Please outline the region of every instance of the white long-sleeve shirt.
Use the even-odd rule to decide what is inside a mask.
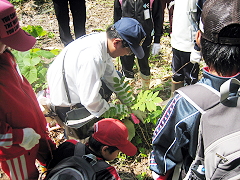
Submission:
[[[51,103],[55,106],[69,107],[70,105],[68,101],[64,84],[62,72],[63,60],[65,56],[64,64],[66,80],[67,82],[71,99],[72,105],[80,103],[93,115],[97,117],[101,115],[107,110],[109,109],[109,104],[102,97],[99,93],[102,83],[101,78],[111,90],[114,91],[113,82],[113,77],[119,77],[114,66],[111,56],[107,52],[107,36],[105,32],[101,33],[96,33],[88,35],[82,38],[81,37],[71,43],[66,47],[63,50],[56,58],[49,68],[47,75],[47,79],[50,91],[50,95]]]
[[[173,16],[173,21],[171,39],[171,43],[172,47],[178,50],[185,52],[191,52],[194,46],[194,42],[196,33],[198,29],[198,23],[196,22],[197,10],[196,0],[175,0]]]

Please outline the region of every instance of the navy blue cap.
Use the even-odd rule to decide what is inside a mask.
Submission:
[[[122,18],[114,24],[114,26],[119,34],[128,44],[134,54],[140,59],[142,59],[144,56],[144,52],[142,47],[142,43],[144,42],[146,35],[145,31],[143,29],[142,25],[136,20],[132,18],[124,17]]]

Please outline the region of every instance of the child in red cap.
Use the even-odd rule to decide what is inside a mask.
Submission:
[[[133,156],[137,153],[137,149],[128,139],[128,130],[124,124],[119,120],[110,118],[106,118],[99,121],[94,124],[93,128],[89,130],[90,134],[91,134],[88,141],[85,145],[85,150],[86,154],[94,154],[98,160],[103,160],[110,161],[115,159],[120,151],[124,153],[129,156]],[[53,159],[48,167],[49,171],[63,159],[74,155],[74,149],[77,142],[76,140],[68,140],[59,146],[53,153]],[[109,166],[108,168],[96,173],[96,179],[99,180],[105,179],[105,180],[109,179],[114,180],[121,180],[116,170],[113,166]]]

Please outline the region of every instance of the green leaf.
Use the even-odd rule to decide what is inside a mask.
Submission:
[[[143,92],[143,96],[142,97],[143,99],[147,99],[149,91],[147,90]]]
[[[24,64],[27,66],[34,66],[38,64],[41,60],[41,59],[37,54],[31,53],[31,55],[26,56],[23,60]]]
[[[159,92],[160,91],[158,91],[154,93],[152,97],[152,99],[154,99],[158,96]]]
[[[33,66],[25,66],[22,70],[22,74],[26,77],[30,84],[31,84],[37,80],[37,69]]]
[[[36,54],[38,54],[40,56],[44,57],[48,59],[54,58],[55,56],[52,52],[44,50],[39,50],[41,51],[37,51]]]
[[[123,88],[126,88],[128,86],[128,82],[126,82],[123,84]]]
[[[40,68],[42,69],[38,71],[38,77],[42,79],[45,79],[47,72],[48,69],[46,68]]]
[[[126,92],[122,91],[118,93],[118,96],[121,96],[125,94],[125,93]]]
[[[124,89],[121,87],[119,87],[114,90],[116,91],[120,91]]]
[[[29,50],[33,53],[37,53],[35,52],[42,50],[39,48],[36,48]]]
[[[33,31],[35,31],[38,37],[39,36],[43,36],[47,34],[47,31],[43,30],[43,28],[42,27],[38,25],[39,26],[34,26],[33,29]]]
[[[149,112],[154,111],[156,110],[156,106],[153,102],[150,102],[146,103],[146,104],[148,111],[151,111]]]
[[[131,88],[129,85],[125,90],[125,92],[129,91]]]
[[[115,77],[114,76],[113,80],[115,83],[119,83],[120,82],[119,78]]]
[[[59,49],[54,49],[49,52],[51,52],[56,56],[62,51]]]
[[[129,133],[127,134],[129,135],[128,139],[130,142],[135,135],[135,128],[133,123],[131,123],[133,122],[127,119],[125,119],[121,121],[125,124],[125,125],[127,128]]]
[[[47,34],[49,38],[51,38],[55,37],[55,34],[52,32],[48,32]]]
[[[145,110],[145,106],[146,108],[145,104],[142,104],[139,106],[139,110],[144,112]]]
[[[115,83],[117,84],[114,84],[114,87],[119,87],[119,84]]]
[[[156,97],[153,101],[154,103],[158,103],[163,101],[160,97]]]
[[[153,92],[148,92],[147,99],[151,99],[153,95]],[[147,92],[147,91],[146,90],[146,92]]]
[[[123,100],[124,105],[125,104],[129,102],[128,100]]]
[[[120,80],[120,82],[118,83],[123,84],[125,77],[123,76]]]

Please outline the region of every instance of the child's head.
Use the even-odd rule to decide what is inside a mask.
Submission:
[[[32,48],[36,41],[36,39],[28,34],[20,28],[18,19],[14,7],[11,3],[6,0],[0,0],[0,38],[1,46],[5,45],[10,47],[19,51],[26,51]]]
[[[240,0],[207,0],[204,4],[202,11],[200,27],[201,33],[197,32],[197,42],[200,42],[201,51],[205,62],[208,66],[212,72],[216,72],[219,76],[232,76],[239,72],[240,72],[240,65],[239,61],[240,57],[240,10],[239,12],[240,4]]]
[[[137,150],[137,149],[128,139],[128,130],[126,126],[119,120],[110,118],[106,118],[99,121],[94,124],[94,131],[92,135],[89,140],[89,145],[95,152],[99,153],[107,160],[112,160],[116,158],[119,152],[120,151],[124,153],[129,156],[132,156],[136,154]]]

